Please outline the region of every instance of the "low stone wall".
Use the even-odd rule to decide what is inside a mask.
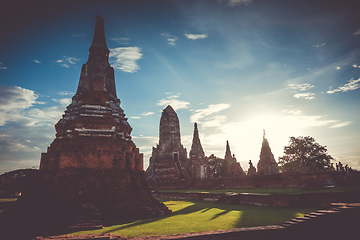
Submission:
[[[220,194],[202,193],[191,193],[171,192],[160,192],[156,191],[154,192],[153,193],[154,197],[159,198],[165,198],[182,199],[195,200],[214,201],[218,201],[220,198],[224,196],[224,194]]]
[[[355,192],[333,193],[315,193],[293,194],[252,194],[248,193],[234,194],[222,194],[200,193],[163,192],[162,192],[155,191],[153,196],[163,198],[184,199],[195,200],[216,201],[216,203],[220,204],[251,205],[275,207],[330,207],[331,203],[338,202],[360,202],[360,191]]]
[[[212,179],[199,180],[179,183],[171,182],[156,182],[148,181],[152,190],[187,189],[208,189],[231,188],[287,188],[291,187],[300,188],[304,188],[323,187],[327,185],[348,186],[360,185],[360,172],[353,172],[346,175],[341,172],[328,172],[306,173],[297,173],[295,172],[291,173],[285,172],[287,173],[282,173],[270,175],[258,175],[238,177],[227,177]]]

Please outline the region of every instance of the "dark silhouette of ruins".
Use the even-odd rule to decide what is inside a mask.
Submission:
[[[262,146],[260,154],[260,158],[257,165],[257,170],[259,175],[268,175],[275,174],[279,173],[279,168],[277,163],[275,160],[274,156],[271,151],[268,141],[265,136],[265,130],[262,131],[264,131],[263,138]]]
[[[244,175],[244,172],[240,164],[235,157],[235,154],[232,155],[231,152],[228,140],[226,143],[226,150],[224,159],[224,163],[226,167],[226,171],[225,176],[240,176]]]
[[[152,156],[150,157],[149,166],[146,171],[148,179],[150,182],[151,186],[161,185],[164,186],[188,186],[197,181],[198,180],[205,180],[211,178],[209,163],[209,159],[205,154],[201,144],[198,130],[197,123],[194,123],[193,139],[191,148],[188,159],[186,150],[181,143],[180,126],[178,116],[172,107],[169,104],[163,111],[160,121],[159,132],[159,144],[153,147]],[[227,142],[225,156],[221,161],[222,168],[224,172],[221,174],[225,177],[239,177],[245,175],[243,170],[233,154],[232,156],[228,140]]]
[[[61,199],[68,203],[82,205],[91,205],[102,212],[119,218],[150,217],[163,215],[169,212],[166,206],[153,197],[149,189],[145,173],[143,169],[143,156],[130,137],[132,129],[126,118],[116,94],[114,71],[108,62],[110,52],[105,41],[104,19],[97,15],[94,37],[89,50],[90,54],[87,62],[82,67],[78,88],[63,116],[55,126],[56,130],[56,137],[46,152],[42,154],[40,168],[46,188],[46,193],[50,199]]]
[[[159,144],[155,147],[153,147],[152,154],[150,158],[150,164],[147,170],[146,170],[149,181],[166,182],[184,182],[187,177],[187,168],[188,162],[187,155],[187,151],[181,143],[180,130],[179,120],[176,113],[172,107],[169,105],[163,110],[160,121],[159,134]]]

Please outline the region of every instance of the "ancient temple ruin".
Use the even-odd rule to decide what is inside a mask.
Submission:
[[[152,150],[152,156],[150,157],[149,166],[146,172],[149,180],[153,182],[164,183],[175,183],[184,182],[188,176],[188,166],[187,151],[181,143],[180,128],[178,116],[172,107],[169,104],[163,111],[161,116],[159,130],[159,143]]]
[[[265,129],[263,135],[263,140],[260,154],[260,158],[257,165],[257,170],[259,175],[266,175],[275,174],[279,173],[279,169],[278,165],[275,160],[274,155],[273,155],[267,139],[265,136]]]
[[[78,203],[79,205],[90,204],[104,213],[115,214],[122,218],[127,217],[150,217],[163,215],[169,212],[167,207],[154,198],[150,192],[143,167],[143,157],[130,136],[132,129],[126,118],[123,110],[120,106],[120,101],[116,94],[114,70],[109,63],[109,50],[106,43],[103,18],[97,16],[94,37],[89,50],[90,54],[87,62],[82,67],[77,91],[62,117],[55,126],[56,130],[56,138],[41,157],[40,170],[43,175],[43,180],[47,188],[47,195],[53,199],[61,199],[65,202]],[[172,133],[163,133],[167,138],[171,138]],[[183,156],[179,153],[179,159]]]
[[[231,152],[229,143],[227,140],[226,144],[226,148],[224,160],[225,167],[226,171],[225,176],[232,176],[230,177],[236,176],[240,176],[244,175],[244,172],[240,164],[235,157],[235,154],[232,155]]]
[[[191,179],[195,180],[196,179],[203,179],[210,178],[210,172],[208,159],[206,157],[204,152],[200,141],[199,134],[197,126],[197,123],[194,123],[194,128],[193,139],[191,149],[189,153],[189,169],[191,177]]]

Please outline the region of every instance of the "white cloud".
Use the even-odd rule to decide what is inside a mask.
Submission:
[[[39,151],[40,149],[40,148],[36,146],[32,147],[30,147],[30,146],[19,143],[10,143],[8,147],[9,150],[13,152],[18,151],[22,151],[26,152],[33,151]]]
[[[208,120],[210,122],[206,125],[209,126],[213,126],[215,122],[219,122],[224,121],[224,118],[222,117],[211,117],[211,119],[205,119],[209,116],[213,114],[221,111],[226,109],[230,107],[230,104],[226,104],[222,103],[223,104],[216,104],[210,105],[205,109],[200,109],[195,111],[195,115],[194,113],[190,118],[190,122],[196,122],[201,123],[203,120],[204,119]]]
[[[119,44],[124,45],[125,45],[129,44],[130,38],[108,38],[113,41],[114,41]]]
[[[69,105],[72,101],[72,98],[63,98],[61,99],[51,99],[54,101],[59,103],[64,106],[65,106]]]
[[[351,65],[355,68],[360,68],[360,65],[356,64]]]
[[[0,69],[7,69],[7,67],[3,66],[3,64],[4,63],[0,62]]]
[[[309,92],[305,93],[298,93],[294,94],[295,99],[296,98],[309,100],[314,99],[315,99],[315,93]]]
[[[165,36],[168,42],[168,45],[172,45],[174,46],[177,44],[175,43],[178,38],[177,37],[170,34],[170,33],[165,32],[159,35],[164,36]]]
[[[153,114],[155,113],[153,112],[147,112],[142,114],[144,116],[154,115]]]
[[[331,128],[339,128],[350,125],[352,122],[353,121],[347,121],[339,123],[338,123],[330,127]]]
[[[140,119],[140,117],[136,116],[132,117],[130,117],[128,118],[135,119]]]
[[[189,34],[185,33],[185,36],[189,39],[195,40],[199,39],[203,39],[208,37],[207,34]]]
[[[289,82],[288,86],[293,89],[301,91],[303,91],[313,88],[314,86],[309,84],[309,83],[300,84],[290,83]]]
[[[322,47],[327,43],[324,43],[322,44],[313,45],[313,47],[318,47],[316,48]]]
[[[71,64],[75,65],[77,61],[80,61],[80,59],[73,57],[64,56],[63,59],[56,60],[57,63],[63,63],[61,64],[60,65],[60,66],[68,68],[70,67],[69,64]]]
[[[360,88],[360,78],[356,80],[352,79],[348,82],[350,83],[344,84],[345,85],[339,87],[336,89],[327,91],[328,94],[332,94],[336,92],[344,92],[352,90],[356,90],[356,89]]]
[[[167,99],[162,99],[156,104],[159,106],[164,106],[171,105],[172,107],[175,111],[179,109],[186,109],[190,103],[185,101],[178,100],[177,98],[179,98],[179,95],[171,95],[167,97],[165,98]],[[170,94],[172,93],[168,93],[166,94]]]
[[[62,91],[57,93],[60,95],[70,95],[74,94],[74,93],[66,91]]]
[[[360,35],[360,29],[359,29],[352,34],[354,35]]]
[[[32,106],[37,103],[36,100],[38,96],[34,91],[27,89],[15,86],[1,86],[0,84],[0,110],[24,109]]]
[[[35,59],[33,61],[36,63],[40,64],[41,62]]]
[[[137,47],[117,47],[119,48],[114,48],[110,49],[110,58],[114,58],[111,61],[113,67],[116,69],[126,72],[133,73],[140,69],[136,61],[142,58],[141,48]]]
[[[342,67],[338,66],[337,65],[336,70],[340,70],[341,68]]]

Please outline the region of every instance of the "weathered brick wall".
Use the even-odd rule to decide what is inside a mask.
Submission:
[[[352,172],[347,175],[341,172],[319,172],[317,173],[309,173],[305,174],[297,173],[284,173],[269,175],[257,175],[238,177],[229,177],[191,181],[179,184],[171,182],[151,182],[150,187],[155,190],[168,189],[184,189],[186,188],[201,189],[236,188],[285,188],[289,187],[300,188],[311,188],[322,187],[328,185],[335,185],[339,186],[350,185],[360,185],[360,174],[356,172]]]
[[[165,198],[197,200],[217,201],[216,203],[223,204],[250,205],[276,207],[329,207],[334,202],[360,202],[360,191],[340,193],[314,193],[292,194],[254,194],[250,193],[232,194],[195,193],[169,192],[158,192],[156,191],[153,193],[155,197]]]

